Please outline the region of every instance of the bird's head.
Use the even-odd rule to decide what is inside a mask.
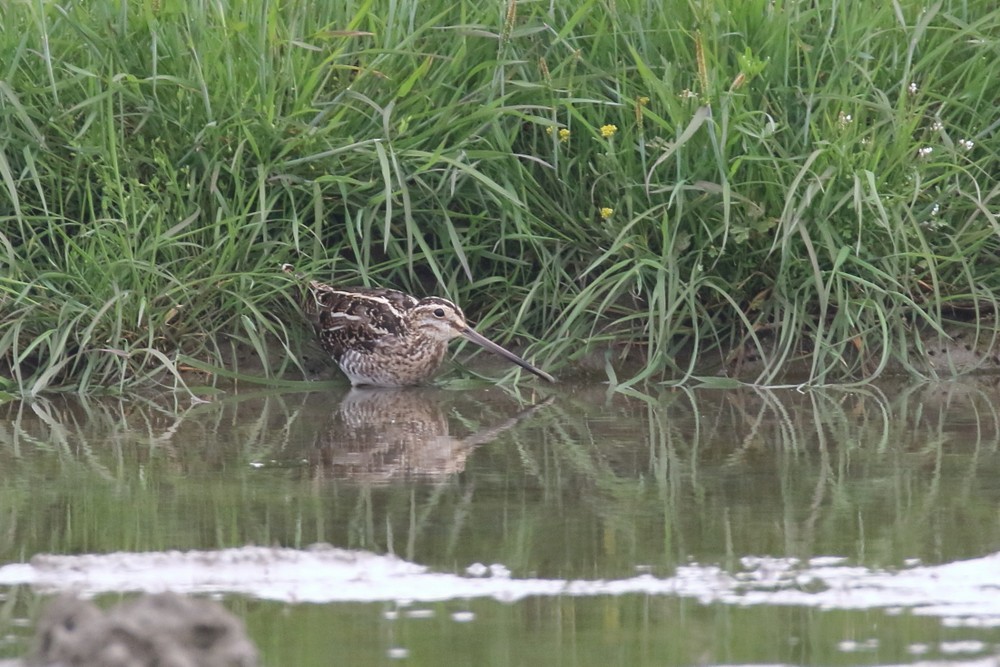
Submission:
[[[457,337],[463,337],[487,350],[508,360],[550,382],[556,382],[552,376],[537,368],[518,356],[475,331],[468,323],[461,309],[450,301],[437,297],[428,297],[423,299],[413,308],[409,320],[412,328],[427,337],[446,342]]]
[[[447,341],[464,335],[469,328],[462,310],[455,304],[445,299],[437,297],[427,297],[420,300],[409,315],[410,324],[413,329],[428,337],[438,340]]]

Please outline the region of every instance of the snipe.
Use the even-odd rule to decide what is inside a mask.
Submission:
[[[429,379],[442,363],[450,339],[463,337],[550,382],[556,382],[553,377],[475,331],[467,322],[461,308],[446,299],[435,297],[416,298],[396,290],[358,287],[338,288],[312,280],[304,291],[301,306],[317,332],[321,346],[332,357],[354,385],[401,386],[419,384]],[[286,264],[281,267],[286,273],[294,273],[293,266]]]

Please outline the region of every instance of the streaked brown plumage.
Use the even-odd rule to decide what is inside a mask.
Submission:
[[[419,384],[429,379],[441,364],[450,340],[461,336],[551,382],[555,381],[553,377],[481,335],[469,326],[460,307],[446,299],[435,297],[416,298],[396,290],[358,287],[338,288],[313,280],[309,282],[301,300],[302,309],[315,328],[322,348],[329,353],[354,385],[399,386]],[[285,272],[294,273],[290,264],[282,267]]]

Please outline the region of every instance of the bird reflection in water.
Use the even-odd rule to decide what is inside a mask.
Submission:
[[[452,393],[440,389],[421,387],[397,388],[356,388],[346,394],[320,436],[310,462],[316,474],[323,477],[346,478],[376,482],[388,482],[406,478],[442,479],[464,470],[467,458],[477,446],[491,442],[551,402],[552,397],[522,409],[512,416],[462,437],[451,434],[446,410],[454,407],[446,398]]]

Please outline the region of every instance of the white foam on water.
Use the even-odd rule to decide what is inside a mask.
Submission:
[[[504,565],[470,566],[465,575],[435,572],[393,556],[319,546],[304,550],[252,547],[207,551],[93,554],[72,556],[38,555],[29,562],[0,566],[0,585],[31,585],[44,592],[73,591],[86,595],[126,591],[236,594],[288,602],[385,601],[420,603],[458,599],[489,598],[510,603],[531,596],[663,595],[693,598],[701,602],[740,605],[792,605],[831,609],[874,609],[937,616],[948,626],[1000,627],[1000,554],[939,565],[905,567],[894,571],[851,565],[841,557],[822,557],[803,562],[792,558],[744,557],[739,570],[732,573],[714,565],[687,564],[678,568],[672,577],[659,578],[647,573],[621,579],[573,580],[512,577]]]

